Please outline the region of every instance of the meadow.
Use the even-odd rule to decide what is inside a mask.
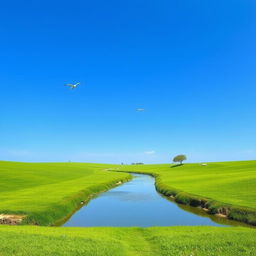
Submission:
[[[49,227],[25,226],[0,226],[0,256],[25,256],[29,255],[38,256],[78,256],[82,255],[91,256],[154,256],[156,255],[163,256],[248,256],[256,255],[256,230],[245,228],[187,227],[164,227],[142,228],[71,228]]]
[[[98,193],[109,189],[121,181],[128,181],[131,177],[127,172],[147,173],[156,177],[156,187],[158,191],[169,197],[173,197],[175,201],[184,204],[195,206],[200,206],[205,209],[214,214],[223,214],[233,219],[251,224],[256,224],[256,161],[251,161],[208,163],[207,165],[195,164],[185,164],[180,166],[167,164],[159,165],[126,165],[122,166],[102,164],[76,163],[28,163],[0,161],[0,213],[5,214],[9,213],[22,215],[26,216],[22,224],[53,225],[60,222],[73,213],[74,210],[81,206],[81,202],[85,203],[92,197]]]
[[[10,162],[0,161],[0,213],[9,213],[22,215],[26,216],[22,223],[42,225],[52,225],[64,219],[72,213],[77,207],[81,206],[81,202],[85,203],[93,196],[114,186],[120,181],[125,181],[131,178],[129,174],[121,173],[108,172],[103,169],[113,167],[111,165],[73,163],[30,163]]]
[[[140,165],[124,166],[119,170],[141,173],[151,174],[156,177],[156,186],[159,192],[167,196],[173,197],[176,202],[196,206],[200,206],[203,208],[207,208],[210,213],[222,214],[227,216],[232,219],[256,225],[256,161],[237,161],[235,162],[221,162],[207,163],[207,165],[195,164],[173,165],[168,164],[158,165]]]
[[[132,256],[140,255],[151,256],[155,255],[166,256],[233,256],[256,255],[256,229],[241,227],[218,227],[196,226],[163,227],[141,228],[137,227],[127,228],[102,227],[84,228],[44,227],[38,225],[50,226],[62,221],[71,214],[84,203],[99,193],[118,185],[120,181],[128,181],[131,177],[127,172],[147,173],[155,176],[157,189],[162,193],[171,196],[185,204],[200,201],[204,198],[207,203],[218,204],[241,209],[242,213],[246,213],[248,209],[255,214],[255,179],[256,161],[210,163],[206,166],[195,164],[187,164],[175,167],[168,165],[123,166],[100,164],[70,163],[25,163],[0,161],[0,213],[9,213],[25,215],[22,225],[13,226],[5,225],[0,225],[0,256],[23,256],[28,255],[39,256],[43,255],[56,256],[64,255],[71,256],[85,255],[90,256]],[[25,224],[33,224],[29,226]]]

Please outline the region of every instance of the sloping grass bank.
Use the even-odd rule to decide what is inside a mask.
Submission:
[[[156,179],[156,187],[158,191],[166,196],[173,198],[176,202],[197,207],[201,207],[206,210],[211,214],[218,214],[234,220],[247,223],[252,225],[256,225],[256,161],[241,161],[238,162],[209,163],[205,166],[197,164],[186,164],[181,166],[159,165],[129,166],[124,166],[120,168],[121,171],[141,173],[153,175]]]
[[[98,193],[105,191],[117,185],[119,181],[125,182],[131,178],[130,174],[120,173],[108,172],[103,169],[113,167],[113,165],[74,163],[25,163],[0,161],[0,214],[11,214],[23,215],[27,216],[23,220],[22,224],[52,225],[64,219],[72,213],[83,204]]]
[[[160,256],[214,256],[218,255],[225,256],[248,256],[256,255],[256,230],[245,228],[188,227],[166,227],[144,228],[71,228],[49,227],[25,226],[0,226],[0,256],[25,256],[29,255],[38,256],[77,256],[81,255],[92,256]]]

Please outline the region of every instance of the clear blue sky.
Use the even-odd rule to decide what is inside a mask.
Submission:
[[[139,160],[148,163],[168,162],[176,154],[182,153],[187,154],[189,162],[255,159],[256,152],[256,0],[217,0],[213,1],[197,0],[179,0],[81,1],[14,1],[1,2],[0,19],[0,50],[0,88],[0,159],[5,160],[30,161],[69,161],[128,163]],[[75,90],[71,90],[63,84],[81,81],[81,86]],[[136,108],[145,108],[145,112],[136,112]]]

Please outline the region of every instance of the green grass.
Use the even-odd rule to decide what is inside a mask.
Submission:
[[[0,256],[25,256],[29,255],[38,256],[44,255],[53,256],[137,256],[219,256],[251,256],[256,255],[256,229],[237,227],[224,228],[208,227],[165,227],[143,228],[71,228],[28,226],[1,226],[0,228]],[[109,165],[74,163],[25,163],[0,161],[0,213],[14,213],[27,215],[24,223],[47,225],[51,225],[61,220],[69,215],[79,206],[81,201],[88,200],[95,194],[115,186],[118,180],[126,181],[131,177],[126,173],[105,171],[106,168],[116,168],[116,165]],[[157,177],[156,185],[159,191],[167,195],[174,195],[175,199],[185,204],[199,205],[205,204],[209,209],[218,210],[227,207],[231,214],[234,209],[242,212],[235,212],[239,218],[246,216],[248,222],[248,211],[255,213],[256,208],[255,203],[256,188],[255,179],[256,161],[211,163],[206,166],[201,166],[197,164],[188,164],[171,169],[169,165],[123,166],[119,170],[149,173]]]
[[[205,227],[177,227],[133,228],[67,228],[53,227],[19,226],[0,226],[0,256],[25,256],[29,255],[38,256],[81,256],[134,256],[138,255],[143,256],[232,256],[251,256],[256,255],[256,230],[245,228],[227,228]]]
[[[104,170],[107,168],[116,168],[117,165],[74,163],[25,163],[0,161],[0,213],[6,213],[23,214],[27,216],[23,223],[46,225],[52,225],[58,221],[62,220],[73,212],[79,206],[81,201],[85,201],[90,199],[92,195],[108,189],[112,187],[120,180],[124,181],[130,178],[128,174],[117,172],[111,172]],[[222,213],[228,215],[228,218],[256,225],[256,203],[255,199],[256,191],[256,161],[243,161],[237,162],[208,163],[207,167],[199,164],[187,164],[173,168],[169,165],[120,166],[120,171],[132,171],[152,174],[157,177],[156,187],[162,193],[168,196],[174,196],[177,202],[194,206],[201,206],[209,209],[210,213]]]
[[[130,175],[123,173],[108,172],[103,169],[113,167],[113,165],[90,164],[78,163],[30,163],[10,162],[0,161],[0,213],[4,213],[23,214],[27,216],[23,222],[26,223],[44,225],[51,225],[71,214],[80,205],[81,201],[86,201],[94,194],[114,186],[120,180],[124,181],[130,178]]]
[[[170,164],[160,165],[123,166],[119,170],[153,174],[157,179],[156,184],[158,191],[168,196],[174,196],[177,202],[194,206],[201,206],[209,209],[210,213],[220,213],[227,214],[229,218],[245,222],[256,225],[256,161],[242,161],[238,162],[231,162],[209,163],[206,167],[199,164],[186,164],[173,168]]]

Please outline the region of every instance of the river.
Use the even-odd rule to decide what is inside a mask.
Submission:
[[[73,214],[62,226],[67,227],[95,227],[100,226],[123,227],[136,226],[140,227],[163,226],[223,226],[234,225],[234,222],[215,217],[211,215],[205,214],[202,210],[182,205],[179,205],[163,196],[158,193],[155,188],[155,182],[154,178],[148,175],[137,174],[133,174],[134,178],[130,181],[101,194]]]

